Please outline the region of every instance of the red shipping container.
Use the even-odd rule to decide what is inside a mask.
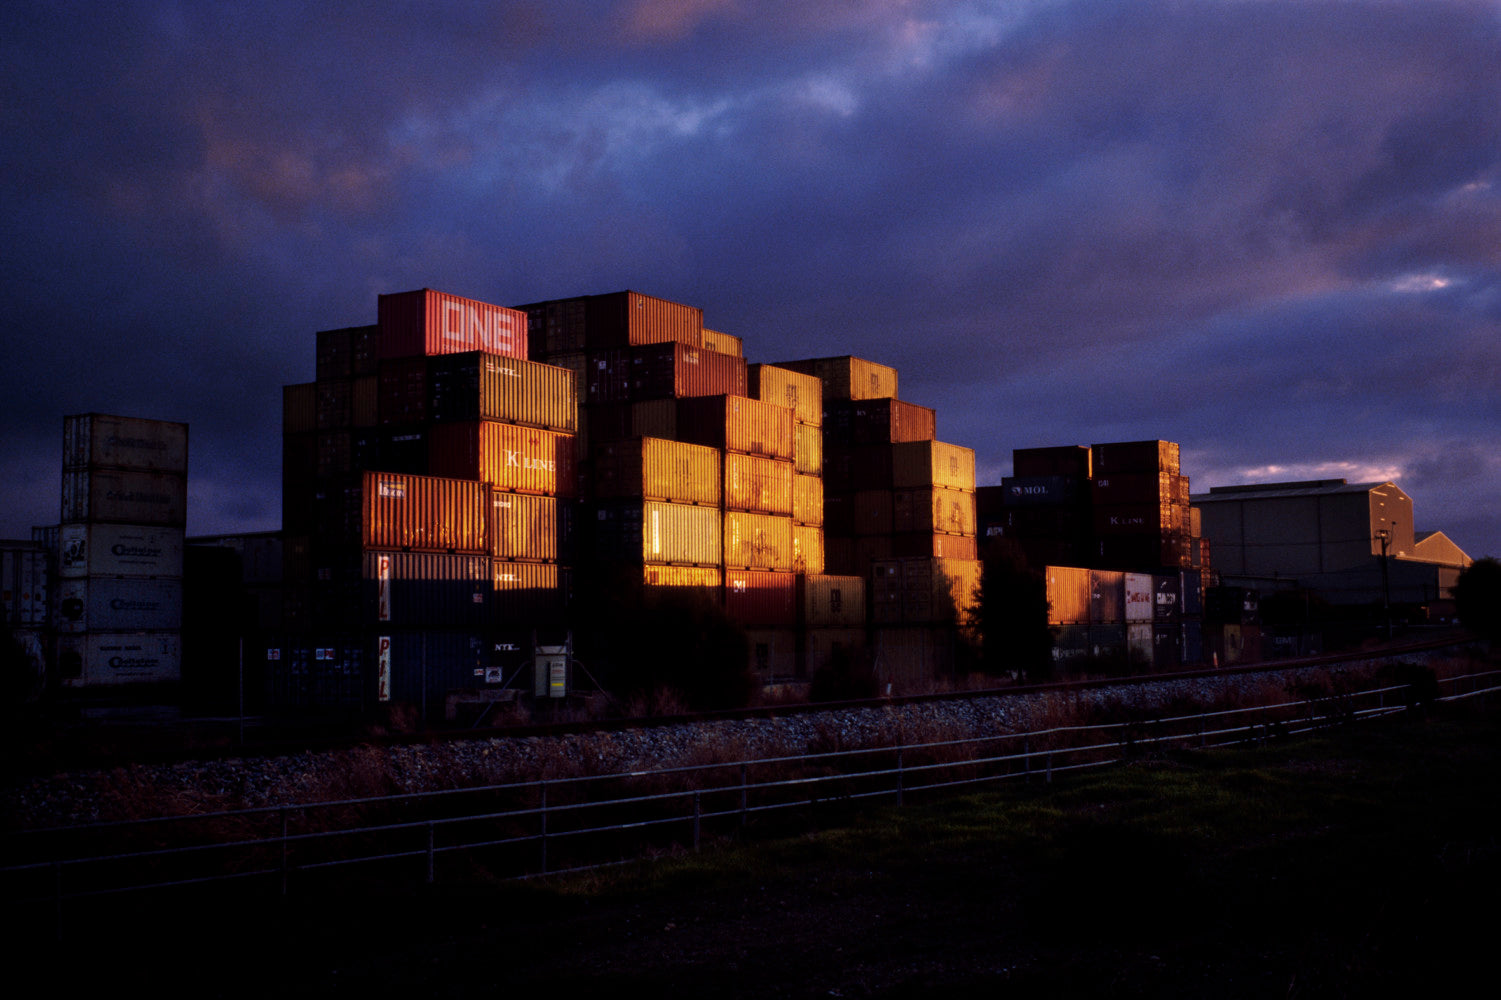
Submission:
[[[391,358],[479,351],[525,359],[527,350],[527,316],[524,312],[428,289],[378,296],[378,323],[380,330],[380,357]]]
[[[577,491],[575,435],[493,421],[472,421],[432,425],[429,450],[430,471],[433,475],[488,482],[500,490],[558,496],[575,496]]]
[[[724,606],[727,615],[736,622],[748,625],[795,625],[797,608],[796,573],[753,570],[726,570],[724,576]]]

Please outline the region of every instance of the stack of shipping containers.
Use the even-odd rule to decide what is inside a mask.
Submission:
[[[124,685],[176,685],[182,678],[183,557],[188,444],[186,424],[95,414],[65,417],[61,520],[57,532],[57,580],[52,593],[56,667],[60,686],[79,689],[114,688]]]
[[[782,362],[780,366],[821,378],[824,388],[823,432],[825,564],[830,573],[858,577],[864,584],[878,674],[884,690],[926,688],[936,674],[954,669],[961,626],[979,580],[976,540],[975,467],[973,450],[936,440],[936,412],[899,399],[896,369],[857,358],[845,356]]]
[[[426,289],[379,297],[377,325],[319,332],[315,383],[285,388],[284,487],[285,641],[270,645],[272,702],[280,707],[359,708],[390,700],[416,706],[427,716],[452,707],[447,700],[496,687],[516,661],[495,652],[520,648],[537,628],[562,624],[567,582],[568,543],[576,485],[577,392],[569,370],[528,361],[525,313]]]
[[[50,638],[49,589],[56,549],[55,538],[37,537],[39,530],[34,528],[31,540],[0,540],[0,630],[0,641],[10,640],[18,647],[28,664],[27,687],[23,694],[28,697],[38,695],[45,676],[47,657],[46,648]]]

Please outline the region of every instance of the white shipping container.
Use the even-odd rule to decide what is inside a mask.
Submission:
[[[20,541],[0,543],[0,613],[0,623],[7,627],[37,627],[47,624],[48,597],[47,590],[47,554],[38,544]]]
[[[185,475],[187,471],[187,424],[100,414],[84,414],[64,417],[64,469],[110,468],[173,473]]]
[[[56,589],[56,629],[60,632],[121,632],[175,630],[181,629],[183,588],[181,580],[121,578],[60,579]]]
[[[1156,615],[1156,590],[1153,577],[1149,574],[1125,573],[1124,578],[1125,620],[1127,623],[1152,622]]]
[[[59,529],[58,574],[64,578],[100,577],[147,577],[178,578],[182,577],[184,534],[181,528],[155,526],[79,523],[62,524]]]
[[[57,638],[57,672],[64,687],[94,687],[179,681],[181,677],[181,640],[178,632],[133,633],[92,632],[75,634],[60,634]]]
[[[186,521],[186,478],[183,474],[111,469],[70,469],[63,472],[61,522],[94,521],[144,525],[181,527]]]

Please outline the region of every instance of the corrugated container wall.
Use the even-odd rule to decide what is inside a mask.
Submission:
[[[865,582],[863,576],[807,574],[798,578],[800,624],[809,627],[856,627],[864,624],[866,615]]]
[[[186,478],[183,474],[133,470],[99,469],[68,469],[63,474],[62,504],[60,521],[95,521],[157,526],[181,526],[186,522]]]
[[[633,291],[603,294],[586,298],[586,350],[597,351],[667,341],[674,341],[700,348],[703,344],[702,310]]]
[[[628,398],[633,401],[703,396],[728,395],[745,396],[747,387],[746,366],[743,358],[723,354],[677,342],[667,342],[630,348]]]
[[[796,575],[790,572],[738,569],[726,569],[724,576],[724,609],[730,618],[742,624],[751,625],[793,625],[796,621]]]
[[[943,442],[925,441],[899,443],[891,445],[892,486],[899,489],[932,485],[966,491],[975,490],[975,454],[973,449]]]
[[[936,432],[936,412],[931,408],[900,400],[883,398],[850,401],[826,398],[824,406],[824,426],[826,434],[844,443],[860,445],[932,441]]]
[[[433,424],[430,437],[429,470],[435,476],[485,481],[503,490],[573,497],[577,490],[575,457],[577,440],[574,435],[494,421]]]
[[[377,308],[380,333],[380,358],[395,358],[477,351],[525,359],[527,352],[527,316],[524,312],[429,289],[421,289],[409,292],[379,295]]]
[[[18,541],[0,541],[0,613],[0,623],[9,628],[43,627],[48,621],[48,554],[37,544]]]
[[[792,522],[790,517],[727,510],[723,515],[724,525],[723,563],[726,569],[758,569],[791,572],[793,568]]]
[[[177,681],[181,676],[181,641],[179,631],[164,632],[117,633],[95,632],[57,635],[57,668],[62,685],[66,687],[89,687]]]
[[[1175,442],[1160,440],[1095,444],[1090,447],[1093,477],[1111,476],[1121,473],[1166,473],[1177,476],[1180,471],[1180,446]]]
[[[429,416],[436,421],[495,420],[573,433],[578,428],[578,402],[574,374],[565,368],[505,356],[469,352],[428,359]]]
[[[1049,604],[1049,624],[1087,624],[1090,619],[1090,571],[1086,568],[1055,566],[1047,566],[1045,571],[1047,599]]]
[[[614,561],[711,566],[722,566],[722,518],[718,508],[649,501],[599,503],[591,522],[595,554],[600,558]]]
[[[558,561],[567,550],[571,524],[571,507],[568,501],[552,497],[500,491],[492,491],[489,521],[490,554],[499,559],[522,561]]]
[[[793,558],[793,570],[798,573],[824,573],[826,569],[825,547],[823,529],[817,526],[794,524],[792,528]]]
[[[593,450],[593,492],[600,497],[639,497],[645,499],[719,506],[721,499],[721,452],[711,447],[653,437],[646,437],[597,445]]]
[[[713,396],[679,400],[677,404],[678,434],[680,439],[725,450],[790,460],[794,458],[793,412],[785,407],[743,397],[729,396]]]
[[[793,457],[795,469],[800,475],[823,476],[823,438],[821,426],[795,422]]]
[[[186,474],[188,455],[188,429],[186,424],[92,413],[64,417],[64,469],[109,468],[179,474]]]
[[[744,357],[743,344],[743,338],[703,328],[702,334],[704,347],[715,352],[738,357]]]
[[[563,618],[569,585],[567,568],[551,563],[528,563],[497,560],[492,563],[492,599],[494,603],[493,624],[500,626],[534,626],[540,624],[556,624]]]
[[[793,493],[791,514],[795,523],[806,525],[822,525],[824,521],[824,497],[823,480],[815,475],[796,475],[793,480]]]
[[[59,580],[55,588],[55,628],[61,632],[103,631],[108,632],[163,631],[180,629],[182,625],[183,583],[180,579],[120,578],[84,578]]]
[[[59,526],[58,575],[65,578],[86,577],[182,577],[184,534],[182,528],[92,523],[70,523]]]
[[[484,482],[465,479],[427,477],[366,471],[362,479],[362,543],[368,549],[402,550],[406,549],[443,552],[488,553],[489,547],[487,528],[490,491]]]
[[[793,409],[795,422],[816,427],[822,425],[822,383],[816,376],[773,365],[757,364],[748,368],[749,394],[752,398]]]
[[[1092,477],[1091,452],[1090,447],[1077,445],[1018,449],[1013,449],[1013,474],[1018,477],[1042,477],[1059,476],[1080,480],[1086,480]]]
[[[303,383],[283,386],[283,433],[291,434],[317,431],[317,383]]]
[[[859,400],[898,397],[898,374],[896,369],[852,356],[834,357],[775,362],[777,366],[816,376],[823,381],[823,399]]]
[[[362,566],[364,607],[360,615],[362,623],[388,624],[400,626],[485,627],[490,618],[491,560],[486,555],[424,552],[365,551]]]
[[[728,510],[748,511],[791,516],[794,512],[794,478],[792,462],[756,456],[728,452],[723,455],[724,481],[723,506]]]

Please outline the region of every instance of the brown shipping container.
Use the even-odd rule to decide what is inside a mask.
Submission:
[[[667,341],[676,341],[700,348],[703,343],[702,310],[633,291],[623,291],[609,294],[589,296],[586,301],[586,349],[590,351],[604,350]]]
[[[659,438],[647,437],[599,444],[593,450],[593,493],[602,498],[633,497],[679,503],[719,505],[721,501],[721,453],[714,448]]]
[[[816,376],[823,381],[823,399],[856,400],[898,397],[898,374],[895,368],[851,356],[834,357],[775,362],[777,366]]]
[[[893,524],[895,532],[943,532],[952,534],[975,535],[977,523],[974,492],[938,487],[928,487],[919,489],[896,490],[893,496]]]
[[[678,400],[677,405],[678,439],[730,451],[793,460],[793,413],[787,408],[740,396],[710,396]]]
[[[526,360],[474,352],[436,357],[428,360],[429,413],[434,421],[494,420],[574,433],[578,425],[578,404],[573,373],[565,368]]]
[[[366,471],[362,478],[361,544],[369,549],[465,552],[484,554],[490,550],[487,527],[490,490],[484,483],[465,479],[441,478]]]
[[[1092,477],[1091,452],[1090,447],[1077,445],[1018,449],[1013,449],[1013,474],[1018,477],[1038,477],[1059,476],[1082,480],[1086,480]]]
[[[794,437],[793,460],[796,472],[804,475],[823,476],[823,439],[821,427],[812,424],[794,423]]]
[[[188,425],[182,423],[91,413],[64,417],[64,469],[107,468],[186,474],[188,459]]]
[[[1049,566],[1045,568],[1047,598],[1049,605],[1049,624],[1084,624],[1090,621],[1090,571],[1085,568],[1058,566]]]
[[[730,452],[723,455],[724,482],[723,503],[725,509],[792,516],[794,512],[794,481],[795,477],[792,462]]]
[[[424,423],[427,419],[428,384],[427,379],[427,360],[422,357],[382,359],[379,365],[378,384],[378,414],[382,425]]]
[[[793,481],[793,493],[791,514],[795,523],[806,525],[822,525],[824,521],[824,501],[823,480],[817,476],[796,475]]]
[[[512,562],[497,560],[492,563],[492,581],[493,623],[500,626],[531,626],[562,621],[566,610],[568,569],[557,564]]]
[[[517,561],[558,561],[561,529],[558,498],[492,490],[489,516],[490,554],[497,559]]]
[[[896,489],[921,487],[931,485],[967,491],[975,490],[975,454],[972,448],[936,441],[892,444],[892,484]]]
[[[808,627],[855,627],[863,625],[866,618],[865,581],[862,576],[809,574],[798,578],[798,592],[799,624]]]
[[[379,425],[379,379],[377,374],[353,377],[352,383],[351,423],[354,428],[369,428]]]
[[[858,535],[889,535],[895,530],[894,513],[894,493],[889,490],[865,490],[853,493],[853,519],[854,533]]]
[[[744,625],[794,625],[796,621],[796,577],[795,573],[747,569],[726,569],[724,576],[724,608],[730,618]]]
[[[854,445],[933,441],[936,431],[936,412],[931,408],[895,399],[875,399],[851,401],[826,399],[824,407],[824,429],[829,438]]]
[[[524,312],[428,289],[378,296],[378,319],[380,330],[380,357],[395,358],[476,351],[525,359],[527,350],[527,316]]]
[[[303,383],[283,386],[283,434],[297,434],[317,431],[317,383]]]
[[[1090,572],[1090,624],[1115,624],[1125,622],[1125,573],[1117,571],[1093,569]]]
[[[1185,533],[1180,531],[1181,523],[1178,506],[1167,503],[1096,507],[1094,511],[1095,532],[1099,535],[1128,535]]]
[[[1180,446],[1175,442],[1159,440],[1097,444],[1090,446],[1093,475],[1097,478],[1125,473],[1156,473],[1163,472],[1175,475],[1180,474]]]
[[[718,508],[651,501],[627,501],[597,504],[593,514],[592,526],[594,554],[600,559],[634,563],[715,566],[722,565],[722,516]]]
[[[187,500],[186,479],[184,474],[137,470],[84,468],[64,470],[60,522],[93,521],[159,526],[181,526],[185,524]]]
[[[856,540],[851,537],[830,536],[826,532],[824,541],[825,547],[825,572],[841,574],[864,573],[865,566],[857,562],[855,551]]]
[[[704,348],[723,354],[739,357],[744,357],[742,337],[704,329],[702,335]]]
[[[559,496],[576,496],[576,437],[570,434],[492,421],[477,421],[432,425],[430,441],[430,471],[432,475],[486,481],[501,490]]]
[[[791,572],[793,568],[792,535],[792,522],[790,517],[727,510],[723,515],[724,525],[723,565],[728,569],[759,569]]]
[[[746,365],[743,358],[722,354],[678,342],[666,342],[630,348],[629,398],[634,401],[721,395],[745,396],[747,388]]]
[[[815,526],[794,524],[792,528],[793,558],[793,570],[798,573],[822,573],[826,571],[824,537],[823,528]]]
[[[822,425],[822,383],[816,376],[773,365],[757,364],[748,367],[749,397],[793,409],[796,423],[814,426]]]

